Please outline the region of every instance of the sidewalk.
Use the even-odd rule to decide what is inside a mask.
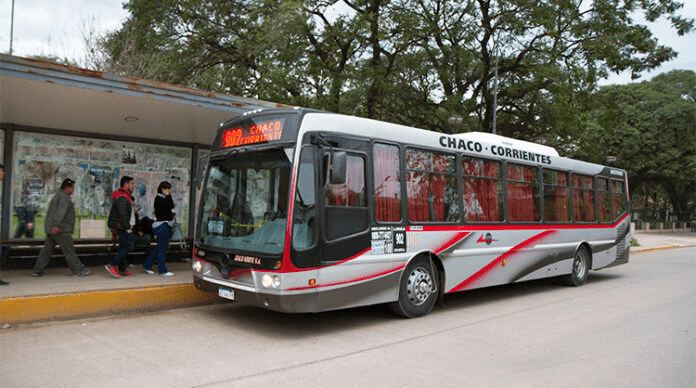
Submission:
[[[128,269],[136,275],[117,279],[108,273],[103,266],[87,267],[92,273],[87,277],[73,278],[69,268],[47,268],[44,276],[37,278],[31,276],[32,270],[16,270],[2,271],[1,278],[11,284],[0,288],[0,327],[11,324],[58,319],[67,319],[117,313],[192,306],[213,303],[221,300],[217,297],[197,290],[192,283],[192,271],[190,263],[176,262],[167,264],[167,268],[176,275],[169,277],[145,274],[139,264]]]
[[[632,238],[638,242],[639,246],[631,247],[631,252],[632,254],[657,250],[683,247],[696,246],[696,232],[659,232],[641,233],[632,233]]]
[[[128,312],[185,307],[221,302],[220,298],[197,290],[192,283],[192,271],[190,263],[176,262],[167,264],[168,269],[176,274],[172,277],[144,274],[139,265],[129,268],[136,276],[115,279],[102,266],[88,267],[91,273],[88,277],[76,278],[72,277],[69,268],[48,268],[44,277],[37,278],[31,277],[31,270],[10,270],[2,272],[1,279],[10,282],[10,286],[0,287],[0,328],[7,325],[57,319],[72,319],[81,317]],[[696,246],[696,233],[636,233],[631,236],[641,245],[630,248],[632,254],[662,249]]]

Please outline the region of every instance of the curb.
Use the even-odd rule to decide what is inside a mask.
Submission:
[[[684,248],[689,247],[696,246],[696,245],[669,245],[671,246],[667,246],[651,248],[639,249],[631,250],[631,254],[640,253],[650,252],[655,251],[671,249],[678,248]]]
[[[220,302],[218,297],[198,290],[192,283],[182,285],[156,286],[127,289],[101,290],[51,295],[35,295],[0,299],[0,324],[8,324],[27,323],[40,321],[73,319],[81,317],[156,309],[189,307]]]

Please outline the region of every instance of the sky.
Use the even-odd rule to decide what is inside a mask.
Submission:
[[[101,33],[117,30],[128,16],[121,4],[127,0],[14,0],[14,33],[12,55],[26,57],[35,55],[54,56],[61,58],[67,58],[83,66],[86,62],[86,46],[83,40],[89,30]],[[667,21],[662,19],[657,23],[650,25],[651,30],[661,44],[665,44],[675,49],[680,54],[677,58],[663,65],[655,71],[643,74],[637,81],[649,80],[656,75],[675,69],[696,70],[696,33],[681,37],[671,30]],[[8,53],[10,44],[11,18],[13,0],[0,0],[0,53]],[[629,71],[618,75],[612,75],[606,80],[601,81],[600,85],[632,83]],[[679,14],[696,19],[696,0],[681,0],[685,5]]]

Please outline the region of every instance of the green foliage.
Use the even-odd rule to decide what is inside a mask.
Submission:
[[[528,140],[542,140],[572,152],[590,129],[586,115],[598,80],[611,72],[628,70],[634,74],[656,67],[675,56],[673,49],[658,44],[648,29],[631,21],[632,14],[641,10],[649,21],[666,16],[681,35],[693,31],[694,21],[676,15],[682,4],[672,0],[550,0],[543,2],[528,0],[497,1],[491,0],[239,0],[233,1],[211,0],[131,0],[124,4],[131,15],[119,30],[99,41],[99,48],[109,59],[104,70],[221,92],[375,118],[448,132],[446,115],[457,114],[470,117],[459,130],[491,130],[495,110],[498,133]],[[494,79],[497,62],[498,74],[497,109],[494,109]]]
[[[616,156],[616,165],[628,171],[631,191],[635,206],[646,208],[648,199],[655,201],[663,194],[674,212],[694,212],[693,194],[696,190],[696,74],[692,71],[672,71],[641,83],[604,87],[598,92],[592,117],[595,126],[579,150],[579,157],[601,163],[606,155]]]

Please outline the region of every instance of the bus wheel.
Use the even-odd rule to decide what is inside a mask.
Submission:
[[[582,246],[577,250],[574,258],[572,266],[572,271],[570,274],[563,276],[564,283],[569,286],[580,286],[586,283],[588,278],[589,272],[589,255],[586,247]]]
[[[434,271],[434,266],[430,259],[425,257],[418,257],[411,261],[405,271],[400,282],[399,289],[399,296],[397,301],[390,304],[390,308],[398,315],[408,318],[413,318],[422,316],[428,314],[433,308],[437,300],[438,293],[437,286],[437,275]]]

